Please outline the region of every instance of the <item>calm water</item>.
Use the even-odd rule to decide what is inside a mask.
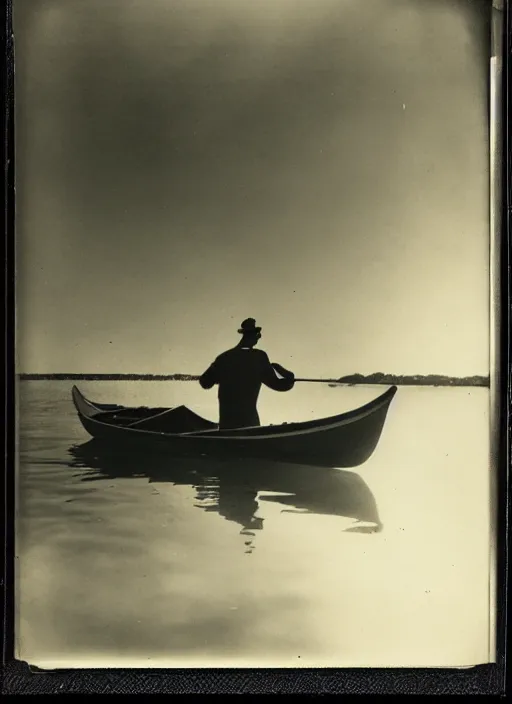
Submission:
[[[113,666],[250,666],[465,665],[486,659],[488,646],[488,392],[483,389],[400,389],[392,405],[380,444],[369,462],[356,472],[300,468],[260,473],[249,463],[239,466],[240,479],[226,478],[215,464],[122,457],[96,457],[85,451],[89,439],[78,420],[70,399],[71,382],[21,382],[19,390],[18,553],[18,657],[42,667]],[[81,382],[80,387],[91,400],[138,405],[186,405],[212,420],[217,418],[215,392],[206,393],[192,382]],[[260,407],[263,422],[310,419],[351,409],[378,395],[383,388],[333,388],[306,384],[287,395],[263,391]]]

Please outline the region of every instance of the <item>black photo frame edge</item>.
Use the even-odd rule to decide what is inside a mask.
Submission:
[[[499,136],[501,159],[499,168],[501,184],[497,245],[500,251],[499,266],[499,288],[495,293],[499,301],[498,319],[499,371],[497,442],[498,468],[496,479],[497,525],[497,628],[496,663],[465,669],[306,669],[238,670],[222,669],[188,670],[66,670],[55,672],[42,672],[14,659],[14,498],[15,402],[15,273],[14,106],[14,42],[12,24],[12,0],[7,0],[2,19],[3,58],[2,75],[4,101],[2,117],[4,140],[3,158],[4,240],[4,293],[5,307],[4,348],[5,355],[3,397],[5,414],[4,433],[4,482],[3,561],[0,581],[3,609],[3,629],[2,694],[55,694],[71,693],[102,694],[185,694],[189,693],[264,694],[470,694],[506,695],[508,679],[506,645],[509,608],[508,583],[510,528],[509,521],[510,507],[509,482],[512,396],[511,391],[511,340],[512,304],[510,284],[511,271],[512,173],[510,115],[511,111],[510,60],[512,53],[512,20],[509,0],[503,0],[502,44],[503,54],[500,117],[502,128]]]

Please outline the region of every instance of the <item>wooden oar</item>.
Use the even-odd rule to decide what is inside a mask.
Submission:
[[[333,379],[306,378],[295,378],[295,382],[318,383],[330,384],[351,385],[351,382],[346,382],[340,381]],[[200,376],[191,376],[190,379],[193,380],[199,380]]]
[[[327,379],[305,378],[295,378],[295,382],[302,382],[317,383],[340,384],[346,384],[349,382],[342,382],[337,380],[331,379]]]

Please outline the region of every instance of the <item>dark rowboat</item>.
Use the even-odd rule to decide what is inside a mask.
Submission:
[[[391,402],[398,389],[394,386],[374,400],[357,409],[338,415],[311,421],[269,426],[250,427],[233,430],[220,430],[216,424],[199,416],[184,406],[165,408],[130,407],[94,403],[85,398],[75,385],[72,391],[73,401],[82,425],[91,436],[112,446],[137,446],[178,456],[229,457],[263,459],[327,467],[356,467],[367,461],[377,447]]]

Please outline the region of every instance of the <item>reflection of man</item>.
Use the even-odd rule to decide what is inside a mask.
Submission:
[[[293,373],[270,361],[265,351],[253,349],[261,337],[261,327],[256,327],[254,318],[244,320],[238,332],[243,336],[237,346],[219,355],[200,378],[200,384],[205,389],[209,389],[218,383],[219,413],[219,425],[221,429],[255,426],[259,426],[260,422],[257,410],[257,401],[262,383],[276,391],[287,391],[293,388],[295,381]]]

